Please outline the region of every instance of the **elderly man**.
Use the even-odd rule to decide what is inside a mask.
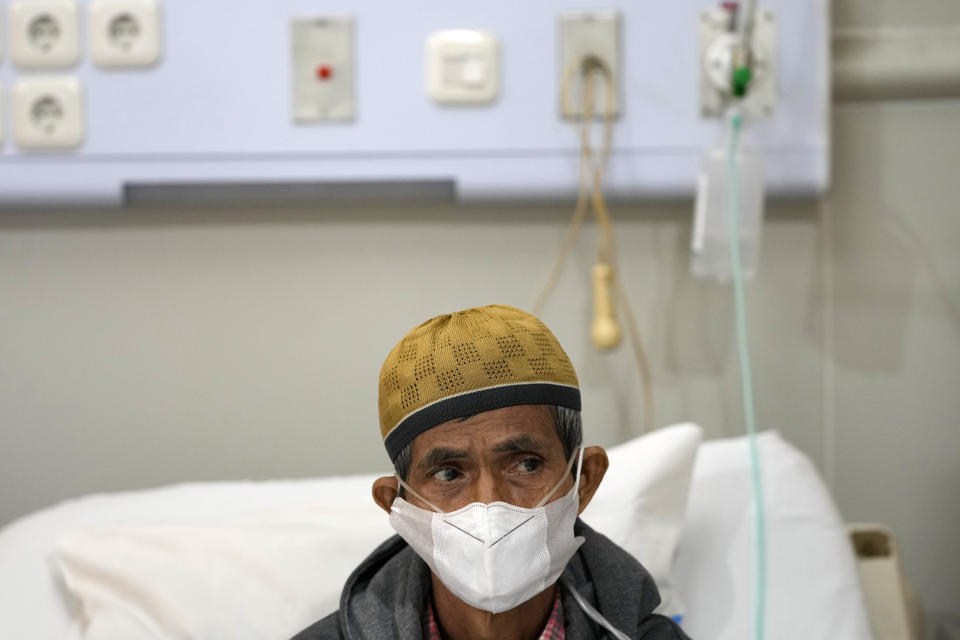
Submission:
[[[439,316],[412,330],[388,355],[379,378],[380,429],[397,474],[375,480],[372,494],[398,534],[382,544],[354,571],[344,587],[338,611],[301,632],[294,640],[346,639],[509,640],[612,638],[658,640],[687,638],[673,622],[652,612],[661,600],[651,577],[633,557],[577,519],[596,491],[609,464],[602,447],[583,447],[578,382],[571,362],[551,332],[534,316],[507,306],[490,306]]]

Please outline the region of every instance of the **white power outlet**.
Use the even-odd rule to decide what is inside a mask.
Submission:
[[[35,0],[13,2],[9,8],[11,56],[15,64],[24,68],[36,68],[67,67],[75,65],[79,59],[79,42],[76,3],[72,0]]]
[[[75,77],[56,78],[52,77],[20,79],[14,88],[14,122],[16,143],[20,148],[42,150],[71,149],[80,145],[84,138],[85,120],[83,104],[82,87]]]
[[[592,10],[561,13],[559,20],[558,82],[561,115],[569,119],[584,118],[584,64],[589,65],[591,60],[599,61],[609,70],[613,84],[611,111],[613,116],[619,115],[621,78],[620,67],[620,16],[615,10]],[[606,107],[607,94],[602,81],[595,81],[594,85],[594,112],[599,118]]]
[[[162,50],[160,8],[156,0],[93,0],[89,6],[89,35],[92,59],[96,65],[107,67],[140,67],[153,65],[159,60]]]

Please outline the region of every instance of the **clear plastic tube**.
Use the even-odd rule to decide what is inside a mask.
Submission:
[[[729,213],[728,218],[731,267],[735,305],[737,342],[741,376],[743,401],[751,467],[754,503],[754,539],[755,545],[754,568],[755,575],[754,596],[754,640],[763,640],[765,632],[766,590],[766,536],[764,506],[759,452],[756,437],[756,424],[752,374],[749,353],[748,331],[744,290],[744,280],[739,241],[741,194],[739,168],[737,157],[742,125],[742,116],[738,109],[732,109],[729,113],[730,126],[728,148],[728,181]]]

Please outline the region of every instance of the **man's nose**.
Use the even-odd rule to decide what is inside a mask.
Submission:
[[[484,469],[479,475],[477,479],[474,483],[471,502],[480,502],[486,504],[505,500],[503,496],[494,474]]]

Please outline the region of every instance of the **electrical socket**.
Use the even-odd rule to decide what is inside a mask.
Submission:
[[[52,77],[36,77],[17,81],[14,91],[14,121],[16,142],[19,147],[30,150],[70,149],[79,146],[84,137],[84,116],[82,88],[78,80],[73,77],[56,78]]]
[[[11,57],[15,64],[23,68],[44,68],[73,66],[78,62],[80,53],[76,3],[72,0],[35,0],[13,2],[9,8],[9,16]]]
[[[162,50],[160,8],[156,0],[93,0],[89,6],[89,35],[92,61],[101,67],[141,67],[153,65],[159,60]]]
[[[564,11],[559,17],[558,28],[558,79],[560,110],[562,116],[568,119],[582,119],[584,115],[584,94],[585,86],[582,63],[592,58],[601,61],[610,71],[613,82],[613,93],[611,111],[614,117],[619,116],[622,84],[620,62],[621,58],[620,27],[620,15],[615,10]],[[601,117],[607,101],[607,96],[602,80],[594,83],[594,111],[597,117]]]

